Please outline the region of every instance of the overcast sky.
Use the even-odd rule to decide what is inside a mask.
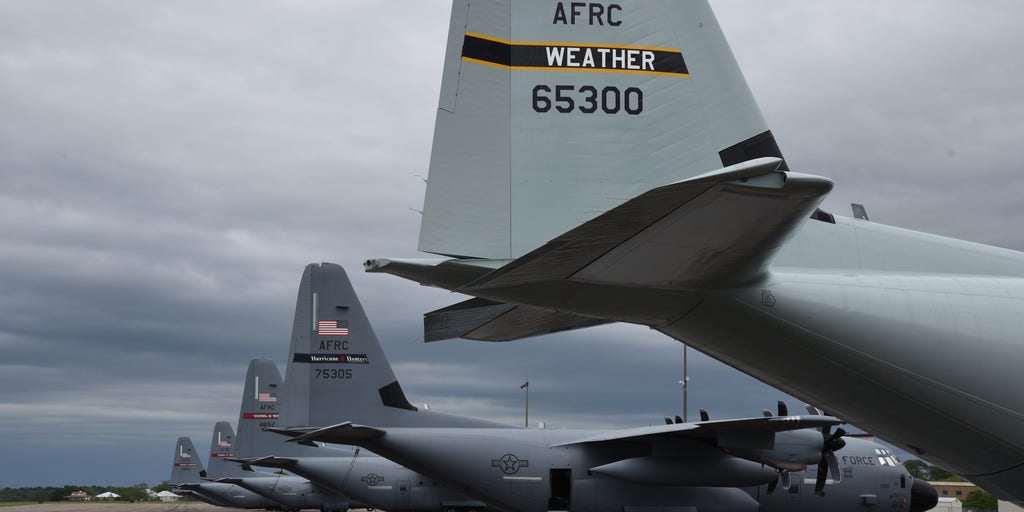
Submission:
[[[639,326],[609,326],[507,344],[452,341],[423,345],[420,314],[466,298],[385,275],[364,274],[360,262],[369,257],[415,257],[421,205],[449,15],[449,2],[17,1],[0,2],[0,461],[0,486],[158,483],[168,477],[175,437],[190,434],[205,453],[215,420],[236,421],[246,363],[254,357],[271,357],[284,365],[298,279],[305,263],[329,260],[346,266],[410,400],[437,410],[519,423],[523,413],[522,379],[531,379],[530,418],[570,427],[644,425],[680,411],[681,344]],[[1024,250],[1024,165],[1017,157],[1024,134],[1023,2],[899,1],[820,2],[723,0],[712,4],[792,170],[831,177],[837,185],[823,207],[847,216],[850,202],[864,202],[873,221]],[[718,417],[753,415],[785,396],[691,350],[691,412],[702,406]]]

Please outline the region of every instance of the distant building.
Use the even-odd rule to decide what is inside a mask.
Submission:
[[[940,498],[946,497],[951,498],[955,498],[961,502],[963,502],[971,492],[980,490],[979,487],[969,482],[928,482],[934,488]]]
[[[66,496],[65,495],[65,499],[72,501],[88,501],[92,499],[90,495],[83,491],[77,490]]]
[[[156,497],[161,501],[167,502],[180,500],[181,498],[180,496],[167,490],[156,493]]]
[[[101,493],[95,496],[96,499],[113,499],[120,498],[121,496],[115,493],[111,492],[107,492]]]
[[[954,497],[939,497],[937,505],[932,510],[932,512],[963,512],[962,503]]]

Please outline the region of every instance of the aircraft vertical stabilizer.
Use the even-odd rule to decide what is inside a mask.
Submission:
[[[470,1],[453,3],[419,244],[420,251],[459,257],[512,259],[652,188],[760,157],[782,157],[707,1],[629,3]]]
[[[383,426],[496,426],[494,423],[419,410],[409,403],[389,363],[344,269],[335,263],[307,264],[300,282],[285,380],[285,399],[281,409],[280,425],[286,427],[321,427],[346,421]]]
[[[196,451],[190,438],[188,437],[179,437],[176,444],[171,475],[169,483],[173,486],[189,483],[197,483],[202,481],[202,477],[206,475],[201,459]]]
[[[247,371],[238,422],[238,430],[234,450],[234,457],[239,458],[275,454],[283,449],[278,437],[271,435],[269,438],[262,434],[262,429],[276,426],[279,414],[278,410],[281,404],[279,396],[283,390],[280,374],[274,362],[269,359],[255,359],[250,361]]]
[[[238,477],[253,476],[255,472],[244,470],[237,464],[227,459],[235,457],[235,433],[229,422],[219,420],[216,424],[212,437],[208,466],[208,478],[213,479],[231,477]]]
[[[265,430],[278,426],[280,410],[285,401],[282,380],[276,364],[270,359],[263,358],[250,361],[247,373],[238,421],[238,430],[234,445],[234,458],[243,458],[268,456],[289,457],[314,457],[337,456],[348,453],[333,449],[301,445],[293,443],[283,443],[281,437]]]

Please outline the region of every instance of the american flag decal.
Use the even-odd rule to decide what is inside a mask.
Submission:
[[[272,393],[266,392],[259,392],[257,398],[259,402],[276,402],[277,400],[276,395]]]
[[[342,321],[330,320],[320,320],[318,323],[318,331],[321,336],[349,336],[348,322],[343,320]]]

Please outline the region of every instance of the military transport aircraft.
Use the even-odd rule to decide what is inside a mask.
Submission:
[[[281,409],[290,399],[301,399],[302,404],[308,404],[309,381],[293,383],[299,387],[298,393],[285,393],[277,367],[270,359],[257,359],[250,362],[234,454],[229,461],[243,464],[243,468],[254,466],[272,467],[286,470],[299,476],[277,476],[273,478],[250,478],[244,477],[222,478],[215,481],[234,483],[293,509],[312,508],[323,510],[344,510],[348,505],[352,508],[371,508],[393,512],[480,511],[485,504],[439,484],[430,478],[407,469],[383,457],[342,450],[282,442],[282,437],[265,430],[277,426]],[[343,504],[338,497],[346,497]]]
[[[188,493],[211,504],[237,508],[267,508],[291,510],[314,509],[325,511],[343,511],[349,508],[349,500],[342,495],[316,485],[301,477],[253,471],[227,461],[237,455],[245,456],[262,451],[264,445],[271,444],[261,428],[274,426],[278,413],[277,393],[281,383],[280,375],[274,363],[268,359],[255,359],[250,362],[247,372],[239,416],[239,431],[237,437],[228,422],[218,422],[215,427],[210,451],[209,472],[203,469],[200,461],[193,456],[194,450],[190,438],[179,438],[172,471],[171,482],[178,492]],[[315,449],[299,445],[283,447],[277,442],[272,446],[284,453],[293,454],[310,452],[324,456],[348,452],[326,449]]]
[[[236,465],[228,463],[223,459],[229,455],[234,433],[230,425],[223,421],[216,423],[211,443],[211,448],[209,460],[209,471],[204,470],[189,437],[179,437],[174,457],[170,482],[174,487],[174,492],[192,495],[208,503],[234,508],[251,509],[268,509],[279,510],[283,508],[281,504],[233,484],[228,483],[205,481],[211,478],[216,478],[239,470]]]
[[[173,459],[171,476],[169,482],[176,493],[180,495],[187,495],[216,506],[232,507],[232,504],[201,493],[194,489],[191,484],[199,484],[207,474],[190,438],[185,436],[177,438]]]
[[[351,455],[351,452],[325,448],[321,449],[302,445],[283,446],[272,434],[265,433],[263,429],[276,426],[279,403],[278,395],[281,389],[281,376],[274,362],[266,358],[249,361],[238,422],[238,432],[235,438],[218,439],[218,464],[239,457],[249,457],[277,452],[283,455],[314,454],[320,456],[330,456]],[[233,484],[280,504],[287,510],[314,509],[324,511],[344,511],[350,508],[350,501],[346,496],[318,485],[300,476],[254,471],[246,466],[241,467],[234,465],[230,474],[209,476],[214,482]],[[364,508],[364,504],[354,503],[351,508]]]
[[[821,509],[859,511],[866,505],[926,510],[935,505],[938,496],[926,482],[915,480],[885,447],[863,439],[845,438],[842,430],[831,431],[840,420],[822,415],[791,416],[781,405],[778,416],[716,421],[683,422],[621,430],[554,430],[499,426],[415,408],[408,402],[343,268],[326,263],[306,267],[300,284],[285,388],[286,398],[278,424],[294,427],[270,429],[304,442],[319,441],[360,445],[473,496],[497,509],[513,512],[560,510],[612,512],[638,507],[694,507],[701,511],[777,511]]]
[[[501,341],[619,321],[649,326],[809,403],[824,404],[833,414],[975,482],[999,497],[1024,504],[1024,352],[1024,254],[839,216],[817,209],[834,184],[828,178],[789,171],[707,1],[597,3],[593,2],[470,0],[453,5],[418,249],[444,259],[372,259],[365,267],[476,297],[425,315],[425,341],[457,337]],[[785,30],[765,26],[765,37],[785,37]]]

